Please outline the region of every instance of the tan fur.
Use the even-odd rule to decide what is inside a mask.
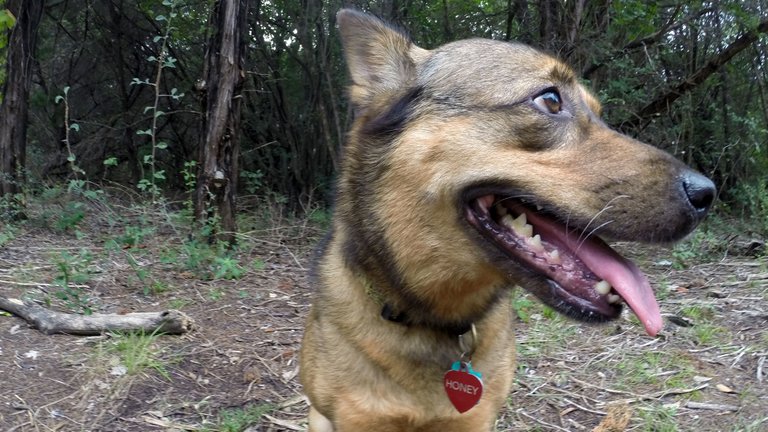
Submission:
[[[364,14],[346,10],[337,15],[351,77],[349,96],[356,115],[345,149],[333,230],[317,262],[314,277],[319,290],[308,319],[301,355],[301,380],[312,405],[309,419],[311,432],[490,431],[510,389],[515,365],[514,340],[507,286],[537,284],[525,272],[501,267],[479,246],[477,237],[463,219],[457,196],[474,182],[501,181],[557,207],[563,213],[584,225],[602,223],[615,238],[640,239],[644,236],[671,237],[673,228],[659,227],[658,219],[688,226],[676,204],[668,205],[681,164],[667,154],[608,129],[599,119],[601,108],[596,98],[577,82],[572,71],[556,59],[525,46],[475,39],[453,43],[429,52],[412,44],[403,34]],[[478,337],[471,365],[483,373],[485,389],[479,405],[461,415],[450,405],[443,389],[443,375],[462,354],[457,335],[439,324],[469,322],[476,326]],[[512,116],[503,108],[514,103],[529,104],[533,95],[549,87],[557,87],[574,118],[562,122],[546,120],[536,109],[516,109]],[[382,318],[382,302],[407,312],[413,322],[405,324]],[[406,115],[397,111],[400,100],[409,103]]]

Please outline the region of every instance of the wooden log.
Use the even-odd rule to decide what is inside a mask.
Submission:
[[[61,333],[75,335],[96,335],[112,331],[175,334],[182,334],[191,330],[194,326],[193,320],[185,314],[177,310],[120,314],[102,314],[84,315],[64,313],[50,310],[31,302],[0,297],[0,309],[7,311],[27,321],[45,334]]]

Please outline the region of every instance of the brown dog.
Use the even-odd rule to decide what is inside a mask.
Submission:
[[[653,336],[663,327],[658,307],[646,278],[637,267],[607,246],[597,235],[623,240],[666,242],[682,237],[696,226],[715,199],[713,183],[661,151],[610,130],[600,119],[601,106],[564,63],[526,46],[480,39],[457,41],[430,51],[417,47],[403,34],[373,17],[351,10],[341,10],[338,21],[352,81],[349,92],[356,116],[346,144],[332,231],[322,249],[314,272],[319,291],[309,316],[302,349],[301,380],[312,404],[309,421],[312,432],[489,431],[510,389],[514,368],[514,345],[508,287],[520,284],[556,310],[578,319],[597,322],[618,317],[624,299]],[[482,374],[483,388],[469,375],[468,366]]]

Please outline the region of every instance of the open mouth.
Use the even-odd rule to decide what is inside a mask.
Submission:
[[[557,218],[542,211],[534,210],[521,200],[494,193],[489,193],[470,200],[464,211],[469,223],[479,231],[481,235],[515,263],[540,279],[539,287],[525,287],[546,303],[562,313],[586,321],[605,321],[618,317],[625,301],[634,312],[650,335],[655,336],[663,326],[658,305],[648,280],[635,264],[620,255],[595,235],[586,235],[584,231],[562,224]]]

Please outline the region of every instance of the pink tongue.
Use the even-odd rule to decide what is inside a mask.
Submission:
[[[626,302],[641,321],[649,335],[654,336],[662,329],[663,325],[659,307],[649,282],[646,277],[636,265],[620,255],[597,237],[591,236],[586,239],[579,239],[577,234],[570,232],[565,232],[562,225],[555,224],[530,212],[526,212],[529,221],[540,233],[543,238],[554,238],[565,244],[593,273],[611,284],[614,289]]]
[[[599,277],[609,282],[635,313],[643,325],[649,335],[654,336],[662,329],[663,325],[659,307],[647,278],[634,263],[621,256],[602,241],[593,240],[583,243],[579,249],[574,249],[574,253]]]

